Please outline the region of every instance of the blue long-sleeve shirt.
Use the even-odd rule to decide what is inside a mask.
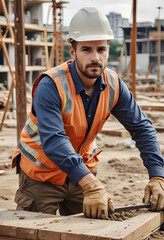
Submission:
[[[85,165],[81,156],[75,152],[68,138],[65,133],[61,112],[61,102],[57,88],[53,80],[49,76],[44,76],[37,86],[33,101],[33,111],[37,118],[40,137],[43,149],[45,153],[62,171],[66,172],[73,183],[75,184],[90,171]],[[129,91],[123,81],[119,77],[119,97],[116,105],[111,112],[126,129],[130,132],[132,139],[136,141],[136,145],[140,151],[144,164],[147,168],[149,173],[149,177],[158,176],[164,177],[164,168],[163,170],[164,161],[162,157],[158,141],[157,142],[156,132],[149,119],[144,114],[139,107]],[[82,83],[76,71],[75,62],[72,62],[69,67],[75,86],[76,94],[80,94],[84,105],[88,127],[88,132],[92,124],[100,94],[106,87],[103,77],[101,75],[96,81],[94,93],[91,99],[86,92]]]

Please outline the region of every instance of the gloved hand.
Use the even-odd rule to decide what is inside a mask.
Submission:
[[[83,210],[84,214],[86,217],[102,219],[108,219],[108,209],[112,214],[114,211],[113,203],[101,182],[96,178],[95,179],[88,183],[83,186],[82,186],[84,198],[83,205]]]
[[[164,178],[160,177],[152,177],[149,182],[145,188],[144,203],[147,203],[151,202],[151,210],[154,211],[159,211],[164,210]],[[151,197],[152,194],[152,199]]]

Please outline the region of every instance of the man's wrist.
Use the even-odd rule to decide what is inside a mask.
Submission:
[[[96,179],[96,178],[92,173],[88,173],[88,174],[84,176],[84,177],[79,180],[78,184],[82,187],[86,184]]]

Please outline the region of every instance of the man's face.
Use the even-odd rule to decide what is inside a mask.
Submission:
[[[91,79],[95,79],[99,77],[106,67],[108,58],[109,48],[108,44],[106,40],[103,40],[99,41],[93,41],[77,42],[76,49],[76,50],[71,47],[70,49],[70,53],[71,57],[75,60],[76,64],[76,68],[78,73],[81,78],[85,76],[86,77]]]

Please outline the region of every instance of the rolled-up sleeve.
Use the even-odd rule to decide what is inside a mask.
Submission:
[[[47,157],[57,165],[63,172],[67,173],[72,182],[75,184],[83,177],[91,171],[85,166],[85,165],[81,156],[76,153],[68,137],[65,132],[61,112],[61,102],[57,88],[54,81],[48,76],[44,76],[43,78],[37,86],[33,101],[33,109],[34,113],[37,117],[38,127],[43,150]]]
[[[164,160],[162,156],[158,140],[157,141],[156,131],[153,126],[151,122],[145,115],[137,104],[132,95],[122,80],[119,77],[119,98],[117,103],[115,107],[113,108],[111,113],[115,116],[118,120],[129,132],[132,138],[136,143],[136,147],[139,149],[141,157],[145,166],[148,169],[149,177],[158,176],[164,177]]]

